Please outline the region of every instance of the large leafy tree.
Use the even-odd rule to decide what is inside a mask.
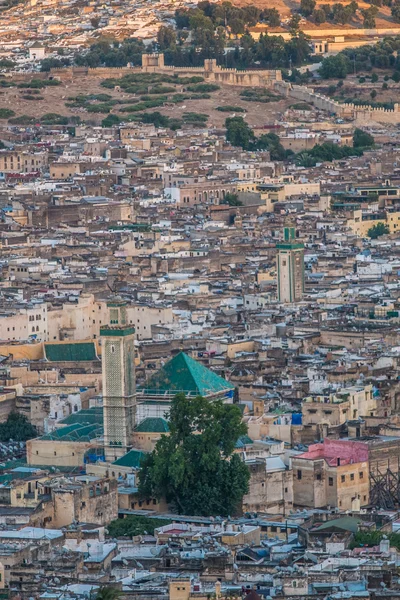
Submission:
[[[211,401],[202,397],[188,398],[183,394],[178,394],[172,402],[169,421],[170,436],[163,435],[156,445],[154,451],[147,456],[139,473],[139,492],[144,497],[163,497],[177,509],[179,513],[198,515],[227,515],[236,513],[240,508],[243,496],[248,490],[249,470],[238,454],[234,454],[235,442],[248,431],[246,425],[241,422],[241,413],[237,406],[223,403],[219,400]]]
[[[368,231],[367,234],[371,239],[376,239],[381,236],[389,233],[390,232],[388,227],[385,223],[381,222],[379,222],[371,227]]]
[[[370,133],[366,132],[359,128],[356,128],[353,135],[353,146],[357,148],[363,148],[372,147],[374,144],[374,138]]]
[[[321,65],[319,69],[319,73],[321,77],[325,79],[330,78],[345,78],[347,74],[351,71],[351,65],[349,59],[343,54],[339,54],[335,56],[330,56],[323,59]]]
[[[226,139],[234,146],[241,146],[245,150],[250,149],[255,140],[255,136],[253,131],[245,121],[242,117],[232,117],[226,119],[225,124],[227,130],[226,135]]]
[[[37,436],[37,430],[28,420],[26,416],[15,411],[13,411],[8,416],[6,421],[0,424],[0,442],[6,442],[10,440],[19,441],[25,441]]]

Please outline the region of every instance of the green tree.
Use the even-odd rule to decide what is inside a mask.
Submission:
[[[6,442],[10,440],[19,441],[26,441],[37,436],[37,430],[28,420],[23,414],[13,411],[8,415],[7,419],[4,423],[0,423],[0,442]]]
[[[209,17],[205,16],[199,9],[195,9],[191,15],[189,19],[189,27],[194,30],[201,29],[205,30],[214,31],[214,25],[212,21]]]
[[[230,29],[232,34],[234,35],[243,34],[245,30],[245,24],[243,20],[236,18],[230,22]]]
[[[243,204],[238,198],[238,194],[230,193],[228,192],[225,196],[222,202],[222,204],[227,204],[230,206],[242,206]]]
[[[375,99],[377,95],[377,91],[376,90],[372,90],[370,93],[371,99],[373,100]]]
[[[313,12],[312,17],[314,20],[316,24],[321,24],[325,22],[326,20],[326,15],[325,11],[321,9],[318,9]]]
[[[363,17],[363,25],[365,28],[372,29],[376,27],[376,23],[375,19],[377,14],[378,14],[378,9],[376,6],[372,6],[367,9],[363,9],[362,8],[361,13]]]
[[[379,78],[379,76],[374,72],[371,77],[371,82],[374,83],[378,82]]]
[[[351,69],[350,61],[345,55],[341,54],[337,54],[336,56],[332,56],[324,58],[319,69],[319,73],[321,77],[325,79],[330,78],[345,78]]]
[[[300,5],[300,13],[305,16],[310,16],[313,12],[315,8],[316,4],[316,0],[301,0]]]
[[[119,589],[107,586],[106,586],[99,588],[99,589],[96,594],[95,600],[117,600],[122,596],[122,592]]]
[[[109,114],[106,118],[102,120],[102,124],[101,122],[102,127],[111,127],[119,124],[121,120],[119,116],[115,114]]]
[[[394,0],[396,1],[392,3],[391,10],[392,17],[395,22],[400,23],[400,0]]]
[[[162,435],[153,452],[146,456],[139,474],[139,492],[143,498],[153,497],[160,498],[165,497],[180,513],[196,515],[226,515],[235,514],[240,508],[243,496],[248,491],[249,469],[234,450],[237,440],[248,431],[246,425],[242,423],[240,410],[234,404],[224,404],[221,400],[211,401],[202,397],[188,398],[183,394],[178,394],[172,401],[169,420],[170,436]]]
[[[376,239],[381,236],[389,233],[389,229],[387,225],[382,222],[380,222],[370,228],[367,233],[368,237],[372,239]]]
[[[108,526],[107,525],[108,534],[111,538],[126,537],[124,536],[130,537],[147,534],[152,535],[154,534],[154,529],[161,527],[170,523],[170,521],[165,519],[151,518],[140,515],[130,515],[122,519],[116,519],[110,522]]]
[[[288,25],[289,30],[292,36],[296,36],[299,32],[301,17],[299,14],[292,14],[291,18]]]
[[[161,26],[157,34],[157,41],[159,46],[162,51],[172,48],[176,46],[176,36],[175,32],[172,27]]]
[[[268,9],[264,9],[261,14],[260,18],[267,23],[272,27],[278,27],[280,24],[280,16],[279,11],[275,8],[270,8]]]
[[[242,117],[233,117],[231,118],[227,118],[225,122],[225,126],[227,130],[226,135],[226,139],[234,146],[240,146],[245,150],[249,150],[255,138],[253,130],[249,126]]]
[[[353,135],[353,147],[358,148],[366,148],[374,146],[374,137],[368,133],[362,130],[363,129],[356,128]]]

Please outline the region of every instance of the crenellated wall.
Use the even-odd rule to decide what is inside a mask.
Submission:
[[[92,76],[110,78],[115,78],[134,73],[157,73],[171,75],[191,76],[196,75],[202,76],[207,82],[211,82],[244,87],[263,87],[282,80],[281,70],[246,70],[242,71],[235,69],[225,68],[218,66],[215,59],[205,59],[203,67],[182,67],[166,66],[164,63],[164,54],[142,54],[142,67],[126,67],[116,68],[102,67],[94,68],[78,67],[56,68],[51,70],[51,75],[59,78],[62,80],[73,80],[80,77],[88,77]]]
[[[340,103],[329,97],[314,91],[313,89],[305,86],[291,84],[286,82],[281,81],[274,84],[275,90],[282,95],[311,104],[319,110],[323,110],[342,117],[349,117],[355,120],[367,122],[372,121],[384,123],[400,123],[400,111],[399,104],[395,103],[393,109],[375,108],[367,104],[363,105],[356,105],[352,103]]]

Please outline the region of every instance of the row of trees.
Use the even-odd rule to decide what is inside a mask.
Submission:
[[[280,16],[278,10],[274,8],[267,8],[262,10],[253,5],[249,5],[242,8],[235,6],[229,1],[215,4],[205,0],[198,3],[197,7],[193,9],[178,9],[175,14],[175,17],[177,29],[193,29],[202,28],[215,29],[219,26],[228,27],[233,34],[243,33],[246,27],[250,27],[254,26],[259,22],[264,22],[271,26],[275,27],[280,25]]]
[[[300,5],[300,13],[306,17],[311,17],[312,20],[318,24],[328,21],[337,24],[345,24],[351,21],[354,17],[359,7],[356,1],[352,0],[350,3],[345,5],[341,3],[327,4],[317,6],[316,0],[301,0]]]
[[[374,45],[368,45],[357,48],[349,49],[344,50],[335,56],[331,56],[323,59],[319,72],[322,78],[344,78],[349,74],[355,72],[364,72],[376,68],[391,68],[400,70],[400,57],[399,53],[400,47],[400,36],[396,36],[391,38],[385,38]]]
[[[121,42],[115,41],[111,42],[105,41],[101,41],[95,44],[91,45],[89,51],[85,53],[78,53],[75,57],[74,61],[77,66],[85,66],[93,68],[101,66],[114,67],[122,67],[130,63],[136,66],[141,65],[141,59],[142,55],[146,50],[142,40],[135,38],[130,38]],[[46,69],[49,63],[45,63]],[[42,61],[42,70],[43,66],[44,61]]]
[[[296,32],[292,40],[286,41],[280,36],[270,36],[261,34],[257,41],[247,32],[241,37],[240,46],[236,46],[225,52],[227,41],[224,29],[220,27],[216,30],[200,27],[193,29],[192,33],[194,46],[184,47],[180,42],[180,32],[175,32],[171,27],[161,27],[158,36],[158,48],[164,52],[166,64],[177,66],[199,66],[203,64],[205,58],[216,58],[218,63],[227,67],[238,68],[276,68],[300,65],[310,58],[310,47],[306,36],[301,32]]]

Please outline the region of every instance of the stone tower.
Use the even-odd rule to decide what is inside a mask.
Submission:
[[[283,242],[276,245],[278,251],[277,260],[278,286],[278,300],[283,303],[293,303],[301,300],[304,292],[304,245],[296,241],[295,231],[295,227],[284,227],[284,238]]]
[[[102,346],[102,370],[105,456],[107,462],[111,462],[127,453],[131,447],[131,440],[135,422],[136,402],[134,351],[134,327],[126,324],[126,306],[124,302],[112,302],[108,304],[110,316],[110,325],[101,328]]]

